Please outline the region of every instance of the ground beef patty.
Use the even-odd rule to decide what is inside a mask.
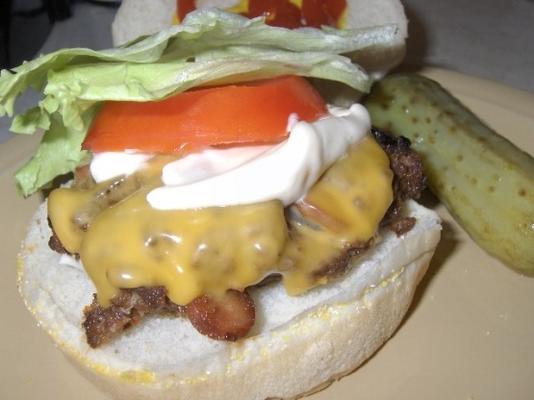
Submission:
[[[407,138],[394,136],[386,133],[373,127],[371,131],[378,143],[386,153],[390,160],[390,166],[394,174],[393,185],[394,199],[385,216],[381,222],[381,226],[387,227],[398,235],[402,235],[411,229],[415,223],[415,219],[410,217],[402,217],[402,204],[409,199],[418,199],[425,188],[426,184],[426,179],[423,172],[422,162],[420,156],[410,148],[410,142]]]
[[[375,139],[388,156],[393,174],[393,192],[394,198],[380,225],[394,232],[399,236],[409,231],[415,224],[416,220],[412,217],[406,217],[402,215],[402,204],[409,199],[418,199],[425,187],[425,178],[421,160],[418,154],[410,149],[410,141],[403,137],[396,137],[372,127],[372,133]],[[345,272],[352,257],[362,254],[373,245],[373,239],[366,242],[359,242],[347,247],[345,251],[337,257],[314,271],[314,275],[317,279],[321,277],[334,278],[340,276]]]
[[[88,344],[92,347],[95,348],[105,343],[125,330],[137,324],[147,314],[157,314],[182,315],[185,311],[184,307],[173,303],[168,299],[164,286],[146,288],[142,287],[133,289],[121,289],[118,295],[113,298],[109,307],[103,307],[98,303],[96,294],[94,294],[92,303],[84,309],[84,314],[85,318],[82,325],[85,330]]]
[[[160,286],[156,287],[143,287],[131,289],[121,289],[118,294],[111,300],[111,305],[103,308],[98,302],[95,294],[92,303],[84,309],[84,321],[82,325],[85,330],[88,344],[95,349],[140,322],[145,315],[154,314],[177,316],[187,316],[195,328],[202,334],[214,339],[233,341],[246,335],[255,323],[255,309],[253,300],[247,293],[231,290],[219,298],[213,298],[205,295],[197,298],[184,307],[170,302],[165,287]]]

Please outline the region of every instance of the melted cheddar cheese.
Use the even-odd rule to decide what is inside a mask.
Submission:
[[[375,236],[380,222],[392,200],[392,177],[387,156],[372,138],[367,137],[331,166],[300,203],[306,207],[292,206],[286,211],[280,201],[274,200],[256,204],[188,210],[163,211],[151,208],[146,200],[146,193],[160,184],[161,167],[168,159],[155,158],[147,168],[125,178],[99,184],[92,189],[60,188],[52,192],[48,201],[49,216],[56,235],[70,253],[79,253],[83,265],[96,287],[99,302],[106,307],[119,289],[146,286],[164,286],[172,302],[184,305],[203,294],[219,295],[230,289],[240,290],[257,283],[271,273],[282,273],[287,293],[297,294],[327,281],[313,272],[339,255],[354,243],[365,243]]]

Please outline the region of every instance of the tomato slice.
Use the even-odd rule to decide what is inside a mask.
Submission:
[[[161,101],[149,102],[105,102],[92,123],[82,147],[95,152],[131,150],[152,153],[181,153],[211,146],[243,145],[275,143],[282,141],[287,135],[287,125],[289,116],[294,113],[299,120],[312,121],[326,113],[326,105],[324,101],[311,85],[304,78],[293,76],[287,76],[241,84],[198,89],[184,92]]]

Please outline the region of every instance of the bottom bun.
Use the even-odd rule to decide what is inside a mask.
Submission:
[[[342,279],[295,297],[288,297],[279,282],[250,290],[256,305],[256,323],[249,337],[235,342],[215,341],[199,334],[186,319],[157,316],[149,317],[117,339],[97,349],[92,349],[87,345],[81,325],[83,307],[91,302],[94,288],[81,268],[59,264],[60,256],[49,249],[47,244],[50,234],[44,204],[33,218],[19,258],[19,290],[28,308],[57,344],[93,382],[118,399],[239,399],[296,398],[321,389],[334,380],[354,370],[375,352],[394,332],[408,309],[416,288],[426,270],[440,237],[440,221],[436,214],[411,201],[406,204],[406,214],[416,217],[417,223],[409,232],[399,238],[388,231],[377,245],[352,263],[352,268]]]

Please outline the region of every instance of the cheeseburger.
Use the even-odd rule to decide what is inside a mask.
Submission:
[[[19,288],[28,308],[56,342],[96,382],[118,398],[250,399],[293,398],[309,393],[356,368],[392,335],[407,309],[439,239],[439,217],[414,202],[425,186],[421,163],[406,141],[372,129],[367,111],[358,103],[345,108],[329,105],[305,77],[334,81],[364,94],[371,84],[371,76],[341,53],[359,54],[385,47],[398,33],[397,27],[389,25],[358,30],[290,29],[266,25],[262,18],[253,19],[210,9],[189,13],[183,23],[116,49],[99,52],[75,48],[48,55],[1,74],[0,105],[11,114],[15,97],[28,85],[41,86],[45,96],[38,106],[15,118],[12,129],[27,133],[43,127],[45,134],[36,155],[16,173],[18,187],[25,196],[49,184],[56,176],[73,170],[73,179],[53,189],[32,220],[19,259]]]

